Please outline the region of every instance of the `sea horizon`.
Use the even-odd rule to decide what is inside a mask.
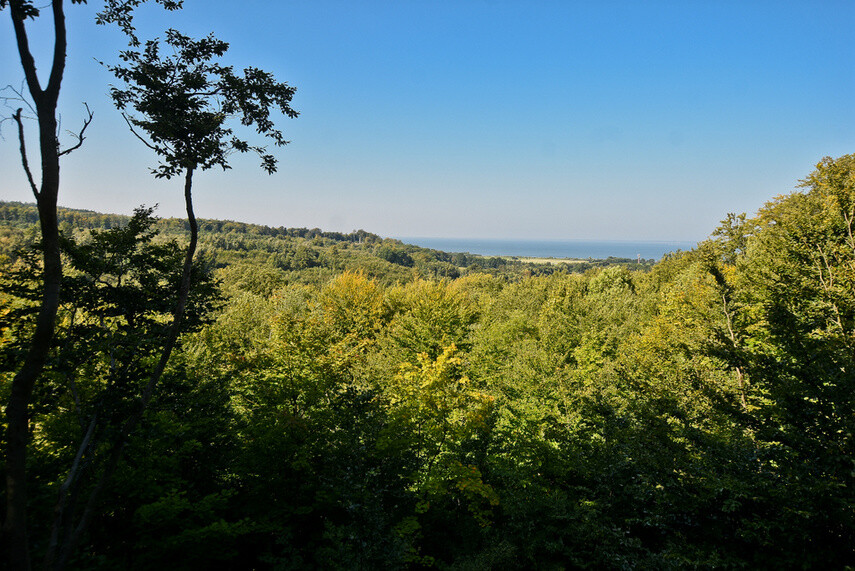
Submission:
[[[548,240],[514,239],[444,238],[428,237],[394,237],[407,244],[453,253],[459,252],[487,256],[510,256],[515,257],[584,259],[629,258],[637,258],[659,260],[665,255],[679,250],[686,251],[695,248],[698,241],[630,240]]]

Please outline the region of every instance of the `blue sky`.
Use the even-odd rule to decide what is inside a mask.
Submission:
[[[851,46],[855,1],[669,1],[603,2],[480,0],[262,1],[186,0],[183,12],[169,15],[152,6],[141,10],[138,22],[142,37],[153,37],[169,26],[197,36],[212,32],[232,44],[227,63],[261,67],[299,89],[293,103],[302,116],[280,122],[292,144],[278,151],[279,173],[265,176],[251,158],[235,157],[232,171],[206,173],[195,180],[196,215],[268,224],[346,231],[362,228],[382,235],[538,239],[696,240],[705,238],[728,212],[753,212],[776,195],[790,192],[821,158],[855,152],[855,50]],[[128,214],[137,205],[159,203],[161,216],[182,216],[181,181],[155,181],[147,172],[155,157],[128,133],[106,97],[111,77],[95,60],[113,61],[123,45],[119,34],[91,23],[97,4],[69,7],[70,56],[62,104],[63,125],[71,129],[80,122],[82,100],[97,113],[86,144],[63,163],[62,205]],[[0,199],[31,200],[20,168],[13,128],[5,122],[0,143]],[[0,84],[21,84],[20,67],[8,57],[0,68]],[[0,50],[11,53],[11,26],[6,12],[0,14]],[[43,29],[33,28],[35,43],[46,36]]]

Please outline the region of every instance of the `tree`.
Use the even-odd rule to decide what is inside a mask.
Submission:
[[[63,280],[64,294],[56,354],[52,367],[65,381],[59,392],[66,402],[40,419],[44,426],[63,416],[61,410],[74,410],[79,426],[76,431],[71,423],[56,435],[59,450],[73,450],[72,443],[78,436],[77,454],[59,490],[44,567],[64,566],[95,512],[97,499],[115,455],[114,443],[123,439],[128,420],[134,417],[151,362],[157,359],[162,349],[162,341],[171,327],[169,317],[181,277],[182,250],[175,240],[164,242],[156,239],[155,218],[151,216],[152,209],[138,208],[126,227],[92,232],[85,244],[76,244],[71,240],[63,240],[70,270]],[[184,329],[193,329],[201,325],[217,300],[213,280],[197,264],[193,272],[193,288]],[[82,510],[77,509],[77,498],[82,497],[91,473],[100,478]],[[41,428],[40,441],[50,440]],[[99,475],[99,469],[104,463],[107,468]]]
[[[450,521],[454,522],[456,535],[462,534],[468,526],[456,512],[463,505],[482,528],[489,525],[493,507],[499,504],[498,494],[483,479],[472,452],[473,444],[485,438],[490,429],[494,398],[472,388],[469,378],[461,374],[464,362],[457,354],[456,346],[451,344],[435,359],[423,352],[417,356],[418,364],[404,363],[397,374],[388,383],[384,390],[388,411],[388,422],[378,442],[378,447],[388,455],[403,456],[409,460],[400,478],[417,499],[414,513],[404,518],[396,527],[397,534],[411,542],[409,557],[411,563],[434,564],[433,557],[419,555],[415,541],[424,525],[418,520],[430,516],[442,522],[438,527],[447,529]],[[432,504],[443,505],[441,514],[428,514]]]
[[[271,111],[275,109],[292,118],[298,115],[289,105],[296,89],[277,81],[269,74],[256,68],[246,68],[242,77],[235,74],[232,67],[221,65],[214,60],[226,54],[229,45],[211,35],[197,41],[170,28],[166,33],[165,45],[174,53],[162,57],[160,40],[146,41],[144,49],[137,49],[138,41],[129,30],[131,48],[120,55],[126,65],[111,66],[110,70],[127,85],[125,89],[113,88],[112,96],[133,134],[160,157],[160,163],[153,173],[159,179],[183,175],[185,204],[190,228],[190,240],[186,250],[179,296],[173,312],[173,325],[166,339],[161,357],[143,396],[143,409],[167,363],[179,333],[189,292],[192,263],[198,241],[198,225],[193,211],[192,194],[193,176],[196,170],[207,170],[213,167],[230,168],[228,158],[232,152],[255,152],[260,156],[262,168],[270,174],[276,171],[276,160],[264,147],[254,146],[237,136],[227,123],[237,118],[243,126],[254,126],[258,133],[271,139],[278,146],[286,145],[286,141],[271,119]]]
[[[298,115],[289,105],[295,90],[286,84],[276,82],[271,75],[255,68],[247,68],[242,76],[236,75],[231,68],[212,61],[226,53],[228,44],[212,36],[196,41],[174,30],[167,30],[165,44],[173,51],[172,55],[161,57],[159,40],[147,41],[142,51],[126,13],[118,10],[104,20],[117,22],[129,37],[130,48],[120,56],[127,65],[109,67],[126,85],[126,89],[113,88],[112,96],[134,135],[161,157],[161,162],[153,172],[158,179],[183,175],[185,203],[190,227],[190,240],[185,252],[176,301],[171,311],[172,318],[157,361],[136,401],[136,407],[125,419],[113,440],[103,469],[73,530],[58,550],[51,546],[45,565],[63,568],[87,528],[102,493],[115,471],[130,437],[142,419],[169,360],[183,327],[190,290],[194,256],[198,240],[198,225],[193,211],[192,184],[194,171],[215,167],[229,168],[228,158],[231,152],[256,152],[261,158],[263,167],[269,174],[276,171],[276,159],[259,146],[253,146],[236,135],[227,122],[237,118],[243,126],[254,126],[256,131],[281,146],[287,143],[271,119],[271,110],[275,108],[291,118]]]
[[[788,553],[797,553],[805,564],[820,563],[843,568],[855,560],[853,548],[855,489],[852,473],[855,394],[855,241],[855,155],[823,159],[801,186],[807,190],[778,198],[764,206],[753,220],[743,263],[737,265],[751,322],[748,330],[754,382],[768,399],[756,413],[758,439],[768,443],[766,461],[783,483],[769,489],[769,502],[782,507],[773,533],[788,527]]]
[[[427,353],[430,359],[435,359],[441,355],[445,348],[453,344],[464,352],[471,344],[470,339],[471,327],[478,317],[476,310],[464,292],[447,282],[432,282],[421,279],[393,289],[389,293],[390,304],[395,311],[395,315],[389,331],[392,348],[400,349],[402,354],[395,356],[411,362],[415,361],[418,354]]]
[[[65,68],[67,43],[63,1],[53,0],[51,4],[54,26],[54,53],[47,85],[43,88],[36,73],[36,63],[30,51],[25,21],[39,16],[40,12],[30,1],[1,0],[0,10],[9,6],[19,54],[29,93],[33,101],[39,126],[39,148],[41,159],[41,183],[37,186],[29,164],[25,141],[21,107],[14,115],[18,130],[22,163],[39,210],[43,253],[42,298],[36,326],[23,364],[13,379],[10,397],[6,408],[7,428],[6,467],[6,509],[3,527],[4,542],[11,568],[29,569],[26,526],[26,455],[28,424],[28,405],[37,379],[43,367],[53,338],[55,318],[59,304],[60,284],[62,276],[56,206],[59,187],[59,162],[61,156],[75,149],[83,141],[83,132],[91,119],[91,113],[80,132],[78,144],[64,151],[60,150],[57,137],[57,102]]]
[[[60,183],[60,158],[81,146],[93,115],[89,110],[73,145],[65,149],[60,148],[58,137],[57,104],[65,69],[67,49],[67,33],[63,0],[51,0],[50,5],[53,21],[53,55],[47,82],[43,88],[37,73],[37,65],[30,49],[26,21],[40,17],[42,11],[30,0],[0,0],[0,10],[9,8],[20,60],[24,73],[27,88],[38,125],[41,181],[37,185],[28,158],[21,106],[13,116],[18,132],[22,165],[37,203],[42,240],[43,261],[41,302],[35,329],[22,365],[13,379],[10,397],[5,411],[7,423],[6,460],[6,507],[3,525],[3,539],[10,566],[16,569],[28,569],[30,565],[26,529],[26,453],[28,429],[28,407],[33,390],[46,361],[53,337],[56,316],[59,304],[62,267],[56,207]],[[111,10],[119,10],[128,26],[132,20],[133,8],[146,0],[108,0],[104,12],[107,21]],[[169,10],[180,7],[181,0],[156,0]],[[71,0],[72,4],[85,3],[85,0]],[[20,100],[25,100],[23,93],[15,92]]]

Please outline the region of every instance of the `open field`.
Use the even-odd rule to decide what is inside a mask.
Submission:
[[[534,257],[510,256],[500,256],[501,259],[512,261],[517,261],[525,263],[544,264],[560,264],[564,263],[569,264],[577,264],[585,262],[586,260],[568,258]]]

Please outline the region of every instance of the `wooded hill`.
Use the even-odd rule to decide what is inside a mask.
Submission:
[[[280,273],[284,282],[323,283],[341,270],[362,271],[368,276],[390,284],[416,278],[455,278],[472,273],[487,273],[512,277],[527,275],[548,275],[554,272],[583,273],[593,268],[620,265],[636,269],[649,269],[655,261],[612,257],[600,260],[583,260],[551,264],[536,263],[500,257],[488,257],[467,253],[450,253],[403,243],[361,230],[349,233],[327,232],[317,229],[273,227],[231,221],[199,219],[201,255],[216,268],[245,264],[264,266]],[[37,239],[38,215],[35,205],[0,201],[0,255],[11,256],[14,249],[25,238],[31,241]],[[130,216],[98,213],[86,210],[58,208],[61,231],[65,236],[85,240],[90,230],[106,230],[127,226]],[[185,240],[189,230],[185,219],[157,219],[156,227],[163,238]],[[16,230],[13,240],[12,229]]]
[[[728,215],[708,241],[638,272],[629,264],[590,268],[585,273],[437,252],[359,232],[348,235],[203,221],[204,256],[195,271],[184,333],[142,422],[124,437],[120,426],[141,394],[168,325],[181,257],[179,220],[156,221],[142,208],[131,219],[77,211],[63,211],[65,271],[57,332],[49,363],[33,399],[29,456],[31,535],[34,557],[47,551],[56,521],[86,512],[91,518],[70,566],[82,569],[383,569],[387,568],[512,569],[853,568],[855,562],[855,154],[820,162],[798,192],[774,199],[753,216]],[[12,252],[9,243],[34,236],[29,206],[2,204],[4,251],[0,305],[0,374],[4,395],[29,338],[38,297],[38,255]],[[110,478],[101,478],[119,437],[125,452]],[[90,493],[104,481],[104,494]]]

